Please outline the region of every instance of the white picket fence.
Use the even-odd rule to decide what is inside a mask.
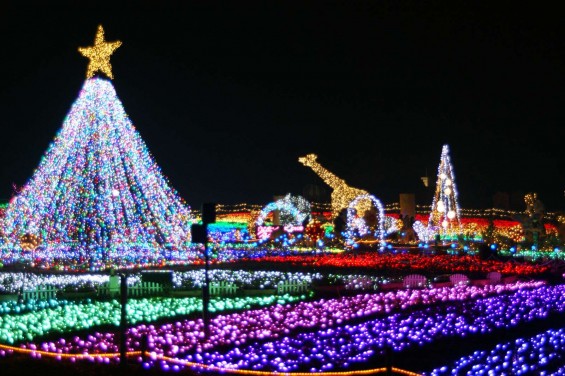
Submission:
[[[163,285],[157,282],[141,282],[132,286],[128,286],[128,297],[139,297],[164,294],[165,290]],[[21,298],[24,300],[47,300],[57,298],[59,291],[55,286],[39,286],[34,289],[22,291]],[[96,294],[100,297],[110,297],[115,298],[119,297],[121,293],[120,284],[120,278],[112,276],[108,282],[103,283],[96,287]],[[306,281],[284,281],[277,284],[277,294],[285,294],[302,293],[307,292],[310,288],[310,283]],[[238,292],[238,286],[232,283],[224,281],[210,283],[209,291],[212,296],[235,296]]]
[[[25,300],[44,300],[55,299],[57,295],[57,288],[53,286],[39,286],[34,289],[30,290],[24,290],[22,293],[22,298],[25,302]]]
[[[228,296],[235,295],[237,291],[237,288],[235,284],[229,282],[223,281],[219,281],[221,282],[214,282],[210,283],[209,288],[210,295],[223,296]]]
[[[453,286],[458,286],[462,285],[465,286],[470,284],[470,280],[469,279],[466,275],[462,274],[454,274],[449,277],[451,282]]]
[[[426,287],[427,283],[427,280],[425,276],[417,274],[410,274],[412,275],[405,276],[403,280],[403,284],[405,288],[422,288]]]
[[[141,282],[132,286],[128,286],[128,297],[138,297],[163,294],[164,290],[162,285],[156,282]],[[120,284],[116,285],[112,283],[108,282],[108,283],[103,284],[97,288],[98,296],[104,296],[115,297],[120,295]]]
[[[300,293],[308,291],[309,287],[309,283],[304,281],[287,281],[283,282],[280,282],[277,286],[277,294],[296,293]]]
[[[159,283],[155,282],[142,282],[132,286],[128,286],[128,296],[133,297],[137,297],[149,295],[155,295],[162,294],[164,291],[163,285]]]

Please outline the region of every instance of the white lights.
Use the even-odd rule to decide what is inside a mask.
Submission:
[[[438,177],[436,185],[436,189],[432,205],[432,211],[429,218],[428,225],[428,234],[439,232],[440,236],[452,238],[461,233],[460,212],[457,200],[457,194],[452,166],[450,161],[448,145],[444,145],[442,149],[441,159],[438,169]]]
[[[346,243],[351,246],[355,246],[355,237],[361,237],[372,236],[381,244],[381,248],[384,247],[384,237],[385,233],[384,226],[384,210],[382,204],[378,199],[371,195],[366,194],[356,197],[350,204],[347,211],[347,220]],[[371,208],[362,214],[360,214],[356,209],[360,201],[364,201],[372,203]],[[376,223],[370,224],[366,219],[366,214],[372,211],[374,211],[377,216]]]

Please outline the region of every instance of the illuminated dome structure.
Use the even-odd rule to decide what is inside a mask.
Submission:
[[[190,209],[170,186],[125,112],[112,84],[109,80],[95,76],[87,79],[64,121],[62,127],[44,155],[32,177],[8,205],[1,223],[2,237],[2,261],[26,260],[49,267],[59,263],[75,268],[102,269],[118,266],[162,263],[172,259],[189,259],[191,216]]]

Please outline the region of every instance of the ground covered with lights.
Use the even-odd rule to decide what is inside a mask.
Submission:
[[[198,289],[205,282],[202,268],[172,271],[172,290],[149,297],[130,297],[127,302],[127,326],[126,337],[128,369],[132,372],[230,372],[249,374],[279,373],[385,372],[388,366],[424,375],[461,374],[562,374],[565,370],[565,334],[562,324],[565,314],[565,285],[542,264],[520,264],[491,260],[483,262],[463,256],[449,256],[452,265],[458,264],[456,271],[477,277],[459,285],[433,280],[433,274],[427,274],[426,284],[415,289],[402,286],[403,275],[419,272],[422,261],[414,256],[414,270],[405,270],[405,254],[380,255],[389,268],[399,267],[392,273],[358,266],[359,259],[380,258],[377,254],[341,254],[318,257],[316,266],[308,266],[308,256],[299,267],[292,256],[286,261],[265,259],[263,264],[273,270],[241,270],[235,266],[210,269],[210,282],[236,286],[234,293],[220,293],[211,297],[209,334],[207,338],[202,315],[202,301]],[[4,297],[18,289],[29,291],[48,285],[57,287],[57,296],[48,299],[8,300],[0,303],[0,354],[4,360],[13,362],[25,357],[57,367],[57,360],[62,366],[102,368],[107,372],[120,371],[120,298],[100,297],[96,292],[108,283],[109,274],[32,273],[28,271],[3,271],[0,276]],[[498,283],[489,283],[483,277],[494,268],[507,271]],[[132,289],[141,282],[142,271],[129,271],[127,282]],[[425,258],[440,265],[449,261],[433,255]],[[299,286],[292,292],[280,291],[285,286]]]

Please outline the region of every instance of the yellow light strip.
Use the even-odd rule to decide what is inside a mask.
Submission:
[[[210,371],[215,371],[225,373],[230,373],[247,375],[264,376],[312,376],[313,374],[323,376],[350,376],[375,374],[388,372],[386,367],[363,370],[332,372],[317,372],[313,373],[305,372],[278,372],[260,371],[236,369],[224,368],[208,365],[201,364],[184,360],[158,355],[153,355],[153,358],[173,363],[180,364],[184,366],[196,367]],[[421,376],[421,374],[394,367],[390,368],[394,372],[409,376]]]
[[[259,371],[235,369],[224,368],[183,360],[146,352],[146,355],[152,359],[164,360],[171,363],[213,371],[246,375],[267,376],[279,376],[283,375],[294,376],[310,376],[313,374],[321,376],[352,376],[378,374],[388,372],[386,367],[362,370],[335,372],[318,372],[314,373],[302,372],[279,372]],[[67,354],[57,353],[40,350],[24,349],[17,347],[0,344],[0,349],[11,351],[23,354],[40,354],[44,356],[56,358],[68,358],[83,359],[100,357],[105,358],[119,357],[120,353],[81,354]],[[390,368],[394,372],[409,376],[421,376],[421,374],[394,367]],[[126,357],[142,355],[141,351],[126,352]]]
[[[17,347],[5,345],[0,345],[0,349],[11,351],[23,354],[39,354],[43,356],[58,358],[76,358],[80,359],[87,358],[93,358],[100,357],[104,358],[119,357],[121,353],[112,353],[80,354],[67,354],[50,352],[41,350],[25,349]],[[132,352],[127,352],[126,355],[129,356],[136,356],[141,355],[141,351],[134,351]]]

